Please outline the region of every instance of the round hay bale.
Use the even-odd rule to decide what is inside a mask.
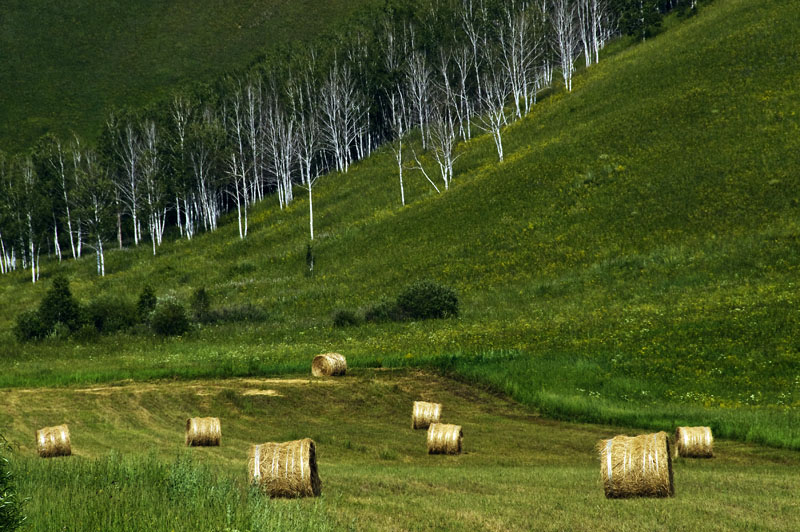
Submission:
[[[442,404],[437,403],[432,403],[420,401],[415,401],[413,404],[412,419],[412,429],[426,429],[433,423],[439,423],[441,415]]]
[[[312,375],[316,377],[327,376],[337,376],[344,375],[347,369],[347,365],[345,357],[338,353],[324,353],[326,354],[317,355],[312,362]]]
[[[428,429],[427,436],[427,446],[429,454],[460,454],[462,451],[462,444],[463,432],[461,426],[449,424],[437,423],[431,423]]]
[[[709,458],[713,457],[713,435],[710,427],[677,427],[675,437],[676,454],[681,457],[704,458]]]
[[[283,443],[267,443],[251,446],[248,458],[248,473],[251,481],[271,497],[290,497],[319,496],[321,492],[321,481],[318,474],[315,453],[315,444],[313,440],[307,438]]]
[[[45,458],[60,456],[71,456],[71,443],[69,430],[67,424],[56,426],[43,428],[36,431],[37,450],[40,457]]]
[[[213,417],[208,417],[204,418],[187,418],[186,425],[185,441],[187,446],[219,446],[221,442],[221,427],[219,418]]]
[[[599,442],[598,447],[601,463],[601,471],[606,498],[644,497],[666,497],[674,495],[672,464],[669,438],[664,431],[635,437],[621,436]]]

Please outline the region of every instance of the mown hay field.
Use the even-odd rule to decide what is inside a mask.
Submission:
[[[800,457],[797,453],[724,440],[715,441],[715,459],[674,461],[675,496],[668,499],[606,500],[595,446],[599,440],[634,431],[608,426],[561,423],[545,419],[512,401],[448,379],[410,370],[390,371],[357,370],[339,379],[298,378],[136,383],[82,388],[0,390],[0,401],[8,406],[0,415],[0,426],[11,440],[20,444],[13,460],[32,530],[53,530],[68,526],[108,530],[281,530],[519,530],[650,530],[703,529],[796,530],[800,525]],[[295,500],[268,499],[248,485],[247,461],[250,442],[297,440],[305,436],[314,439],[322,489],[321,496]],[[463,453],[455,456],[427,455],[425,431],[410,429],[407,417],[414,400],[442,402],[448,418],[463,426]],[[31,427],[60,420],[70,423],[73,451],[72,457],[38,459]],[[226,432],[221,447],[184,447],[185,420],[192,415],[219,416]]]

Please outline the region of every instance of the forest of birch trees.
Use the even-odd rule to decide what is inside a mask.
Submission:
[[[243,240],[248,235],[248,215],[254,204],[273,194],[281,210],[294,201],[296,193],[308,198],[308,239],[314,240],[314,188],[320,176],[334,171],[343,180],[352,164],[388,144],[396,162],[396,177],[385,185],[394,189],[400,206],[407,202],[403,176],[418,175],[437,193],[446,193],[455,178],[456,145],[476,135],[487,134],[492,137],[498,162],[504,159],[503,132],[508,124],[530,112],[543,91],[560,86],[570,92],[576,67],[590,67],[601,59],[601,49],[614,36],[624,32],[645,39],[666,10],[695,6],[693,0],[392,0],[377,11],[367,11],[339,34],[320,39],[314,44],[276,51],[260,58],[245,70],[181,90],[145,108],[110,111],[95,141],[91,144],[74,135],[66,140],[47,134],[25,153],[0,156],[0,274],[24,268],[36,283],[42,256],[63,260],[94,260],[98,275],[105,275],[105,254],[109,248],[146,245],[155,256],[166,237],[191,239],[199,233],[217,230],[221,215],[231,212]]]

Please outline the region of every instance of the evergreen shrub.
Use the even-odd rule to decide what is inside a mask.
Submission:
[[[53,283],[40,304],[39,311],[39,316],[48,333],[52,330],[56,323],[63,323],[72,331],[78,330],[82,324],[80,306],[71,293],[68,280],[64,275],[59,275],[54,278]]]
[[[140,294],[137,303],[137,314],[140,322],[145,323],[149,320],[150,314],[154,311],[157,304],[157,299],[153,289],[150,285],[145,285]]]

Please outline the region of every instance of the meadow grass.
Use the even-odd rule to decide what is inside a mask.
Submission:
[[[577,77],[572,95],[557,90],[504,132],[507,160],[497,165],[492,140],[485,136],[460,144],[453,190],[437,196],[417,173],[406,172],[408,206],[399,207],[394,160],[384,148],[345,175],[324,175],[315,191],[317,229],[315,274],[306,276],[307,206],[301,198],[282,211],[271,198],[252,212],[250,236],[241,242],[230,222],[215,233],[163,245],[155,259],[146,248],[109,252],[106,279],[96,279],[92,256],[78,262],[44,263],[43,282],[31,287],[25,271],[0,278],[0,365],[0,387],[63,386],[128,379],[225,377],[303,372],[316,353],[339,350],[353,367],[425,366],[500,390],[554,417],[654,427],[680,420],[709,424],[730,437],[798,449],[797,411],[800,406],[800,299],[797,282],[800,265],[800,175],[800,96],[797,92],[798,3],[774,0],[754,6],[742,0],[718,0],[690,19],[641,44],[621,48]],[[195,288],[205,286],[215,305],[255,304],[268,311],[265,322],[198,327],[184,337],[161,340],[145,332],[105,337],[96,342],[49,340],[31,344],[16,344],[11,331],[16,314],[38,304],[57,270],[67,273],[79,300],[117,293],[135,299],[132,288],[152,283],[160,296],[173,294],[186,302]],[[424,277],[434,277],[458,290],[462,311],[458,319],[366,325],[333,329],[330,320],[336,308],[362,309],[384,298],[394,298],[405,285]]]
[[[674,461],[676,496],[668,500],[605,500],[595,448],[596,441],[626,430],[615,427],[551,421],[501,396],[416,370],[359,370],[337,379],[241,379],[140,383],[84,388],[2,390],[0,397],[7,406],[0,419],[10,439],[19,444],[13,462],[21,496],[30,498],[25,506],[31,530],[78,529],[219,530],[530,530],[647,530],[706,529],[795,530],[800,524],[796,492],[800,484],[797,453],[719,439],[715,443],[715,459]],[[306,437],[315,439],[323,496],[299,501],[267,500],[247,485],[245,461],[249,443]],[[419,398],[443,403],[443,420],[464,426],[464,453],[459,456],[427,456],[424,430],[410,430],[411,403]],[[67,422],[71,430],[74,456],[45,460],[35,457],[33,430],[39,423]],[[222,421],[222,446],[214,448],[183,448],[184,418],[190,415],[217,415]]]

